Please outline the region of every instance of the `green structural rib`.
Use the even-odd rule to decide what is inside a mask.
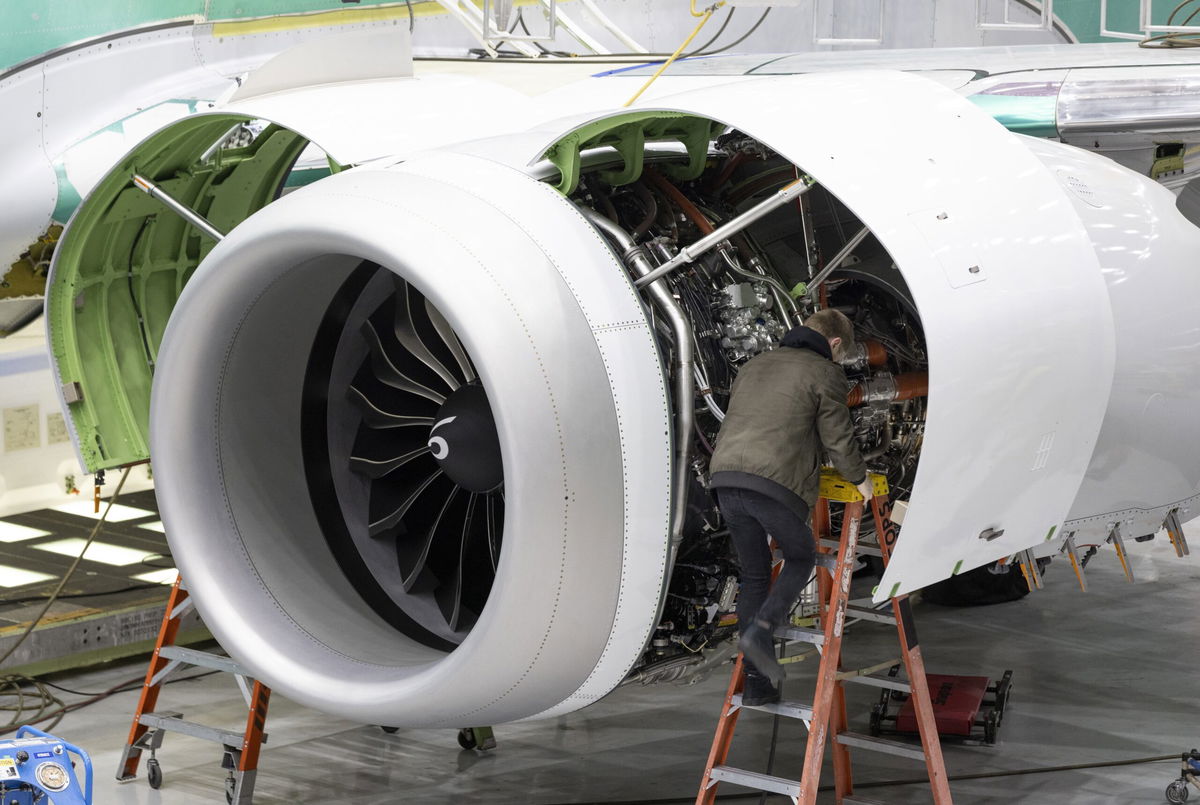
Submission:
[[[90,472],[148,459],[148,417],[154,362],[169,316],[191,274],[216,243],[131,183],[134,174],[143,175],[225,233],[278,196],[308,140],[292,131],[271,124],[246,147],[216,150],[207,160],[202,159],[245,116],[218,113],[187,118],[151,137],[124,159],[95,189],[76,214],[70,233],[59,249],[46,301],[52,353],[69,405],[84,464]]]

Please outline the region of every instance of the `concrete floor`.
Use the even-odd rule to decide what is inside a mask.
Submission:
[[[1112,551],[1101,552],[1088,567],[1089,593],[1080,593],[1068,563],[1056,560],[1046,571],[1047,588],[1013,604],[961,611],[921,604],[915,611],[929,671],[994,676],[1014,670],[1014,692],[997,747],[946,747],[946,760],[951,776],[1170,755],[1200,744],[1193,695],[1200,660],[1199,561],[1178,559],[1162,537],[1134,548],[1135,585],[1126,583]],[[499,748],[487,754],[459,750],[453,730],[411,730],[394,734],[321,715],[274,696],[267,728],[271,737],[260,763],[256,803],[488,803],[687,802],[693,800],[727,678],[723,672],[691,687],[623,688],[586,710],[551,721],[503,726],[497,730]],[[159,754],[165,777],[163,789],[153,792],[142,779],[120,785],[112,780],[137,694],[126,692],[67,717],[55,732],[91,750],[98,774],[96,803],[187,805],[222,801],[222,775],[218,747],[171,734]],[[1090,805],[1164,802],[1163,789],[1177,773],[1177,761],[953,782],[955,803],[971,805]],[[177,709],[194,719],[240,730],[245,711],[233,681],[218,676],[169,686],[159,709]],[[764,770],[772,717],[748,712],[741,719],[731,765]],[[894,632],[885,626],[863,623],[852,628],[846,654],[851,665],[894,656]],[[857,752],[854,763],[859,783],[919,777],[922,767],[900,759]],[[796,774],[803,755],[803,726],[786,720],[780,725],[778,775]],[[84,691],[99,690],[144,671],[132,663],[55,681]],[[862,795],[897,805],[930,802],[927,786],[906,785],[859,789]],[[849,701],[851,725],[863,731],[873,694],[854,690]],[[810,691],[813,666],[806,662],[789,682],[795,699]],[[731,800],[753,801],[728,784],[721,789]]]

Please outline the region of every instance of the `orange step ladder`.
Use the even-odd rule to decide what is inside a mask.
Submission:
[[[158,637],[132,723],[131,732],[120,761],[116,780],[125,781],[135,779],[142,751],[150,751],[146,772],[149,785],[158,790],[163,780],[161,768],[155,754],[167,732],[175,732],[221,744],[223,748],[222,767],[228,771],[225,786],[226,801],[234,805],[251,805],[261,745],[268,739],[264,730],[270,694],[269,688],[258,681],[250,679],[248,672],[229,657],[175,646],[182,619],[192,607],[193,603],[181,578],[177,578],[169,597]],[[180,712],[155,712],[159,695],[167,677],[180,666],[196,666],[233,674],[247,703],[248,711],[244,733],[238,733],[184,720]]]
[[[815,805],[825,747],[829,743],[833,758],[837,805],[881,805],[876,801],[855,796],[849,749],[871,750],[925,762],[935,805],[952,805],[928,684],[908,596],[891,598],[892,615],[876,610],[851,607],[849,601],[851,579],[858,552],[876,549],[886,565],[894,548],[898,528],[891,522],[886,480],[880,475],[871,475],[876,495],[871,506],[878,545],[859,544],[859,529],[863,515],[863,498],[853,486],[828,469],[822,471],[820,493],[813,517],[818,549],[817,575],[820,594],[819,619],[822,629],[781,628],[775,635],[788,641],[813,644],[821,656],[813,704],[785,701],[754,707],[742,706],[743,657],[737,657],[696,801],[697,805],[710,805],[716,801],[718,783],[725,782],[790,797],[797,805]],[[808,740],[799,781],[726,766],[738,716],[745,708],[803,720],[808,728]],[[848,728],[844,684],[857,683],[895,689],[910,694],[915,706],[922,746],[851,732]],[[841,649],[846,621],[851,618],[896,624],[907,682],[876,673],[898,662],[893,658],[871,668],[847,671],[841,668]],[[830,502],[844,503],[840,540],[832,540]]]

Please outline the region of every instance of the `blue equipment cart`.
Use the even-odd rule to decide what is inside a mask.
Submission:
[[[1174,805],[1187,802],[1189,794],[1189,786],[1194,786],[1200,790],[1200,750],[1194,749],[1181,754],[1181,769],[1179,778],[1171,782],[1168,786],[1165,793],[1166,799]]]
[[[56,737],[30,726],[21,726],[14,739],[0,740],[0,801],[5,805],[85,805],[91,805],[93,776],[90,758],[85,751]],[[84,771],[84,783],[82,788],[75,773],[75,762],[70,755],[75,755],[82,760]]]

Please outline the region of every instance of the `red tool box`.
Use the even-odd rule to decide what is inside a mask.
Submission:
[[[1011,689],[1012,670],[1005,672],[998,682],[992,683],[988,677],[928,674],[927,679],[939,734],[943,738],[953,738],[965,742],[995,744]],[[872,708],[870,727],[872,735],[878,736],[885,732],[917,734],[918,730],[912,702],[906,694],[885,689],[881,695],[880,702]],[[900,666],[894,666],[889,675],[896,676]]]

